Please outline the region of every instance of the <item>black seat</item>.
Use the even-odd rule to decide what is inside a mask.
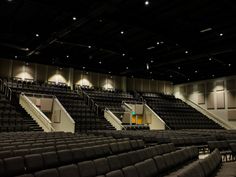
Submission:
[[[96,175],[102,175],[107,173],[107,171],[108,173],[110,169],[106,158],[99,158],[101,159],[97,159],[93,161],[96,169]]]
[[[78,163],[78,166],[80,177],[92,177],[96,176],[96,169],[93,162],[91,161],[86,161]]]
[[[72,164],[71,165],[63,166],[58,168],[59,176],[62,177],[79,177],[78,167],[76,165]]]
[[[66,165],[72,163],[73,161],[71,150],[61,150],[57,152],[59,161],[61,165]]]
[[[44,152],[46,153],[42,153],[42,156],[45,168],[53,168],[58,166],[59,164],[59,162],[58,157],[56,152]]]
[[[20,156],[16,156],[18,157],[13,157],[4,159],[5,169],[6,171],[5,172],[6,176],[14,176],[22,174],[24,174],[25,170],[24,163],[24,158]]]
[[[24,157],[25,161],[26,168],[27,172],[33,172],[38,171],[43,169],[43,159],[41,155],[39,154],[29,154],[31,155],[27,155]]]
[[[112,171],[106,174],[106,177],[124,177],[124,176],[121,170],[115,170],[117,171]]]
[[[139,177],[138,173],[135,167],[133,166],[126,166],[128,167],[124,167],[122,170],[125,177]]]
[[[34,177],[59,177],[59,175],[57,169],[53,168],[54,169],[48,169],[44,170],[34,173]]]
[[[121,168],[121,166],[122,168],[121,163],[117,155],[114,155],[107,157],[107,160],[111,171],[113,171]]]
[[[158,174],[158,169],[156,167],[155,163],[153,159],[148,159],[143,162],[140,162],[136,164],[135,165],[136,168],[139,175],[139,177],[156,177]]]

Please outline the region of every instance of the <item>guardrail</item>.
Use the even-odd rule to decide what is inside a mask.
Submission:
[[[121,130],[126,128],[122,125],[122,124],[121,120],[114,115],[113,112],[112,112],[107,108],[105,108],[104,112],[104,116],[107,120],[107,121],[111,123],[112,126],[116,128],[116,130]]]
[[[28,98],[27,97],[24,93],[21,93],[20,96],[20,103],[22,106],[31,116],[43,129],[46,132],[51,132],[56,130],[52,127],[52,123],[41,111],[38,107],[34,105],[30,99]]]

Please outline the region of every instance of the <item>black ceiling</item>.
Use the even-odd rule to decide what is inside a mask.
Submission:
[[[143,0],[32,0],[0,0],[0,57],[55,65],[82,69],[117,75],[125,75],[129,77],[140,77],[144,78],[169,80],[175,83],[179,83],[236,74],[236,68],[233,62],[236,55],[236,0],[149,0],[149,5],[144,4],[148,2]]]

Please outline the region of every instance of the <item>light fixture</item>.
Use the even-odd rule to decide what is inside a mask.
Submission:
[[[181,68],[179,65],[178,69],[180,70]]]
[[[185,53],[186,54],[190,53],[186,50]]]
[[[125,56],[125,53],[123,53],[122,56]]]
[[[111,71],[110,71],[107,73],[111,74]]]
[[[189,81],[191,79],[188,78],[187,80]]]
[[[34,35],[37,37],[39,37],[39,34],[37,33]]]
[[[129,68],[127,65],[126,69],[128,70]]]
[[[151,3],[147,0],[146,0],[144,4],[146,5],[144,6],[147,6]]]
[[[231,64],[229,62],[228,66],[231,67]]]
[[[212,73],[212,77],[215,77],[214,73],[213,75]]]
[[[197,69],[196,71],[195,69],[195,73],[198,73]]]
[[[157,45],[161,44],[159,43],[161,42],[157,42]]]
[[[14,56],[16,60],[18,57],[17,55]]]
[[[213,60],[211,59],[213,58],[209,58],[209,61]]]
[[[207,32],[212,30],[212,28],[207,28],[200,31],[202,33]]]
[[[75,17],[71,18],[74,20],[72,21],[76,21],[77,18]]]
[[[164,41],[161,41],[160,44],[164,44]]]
[[[152,63],[154,63],[154,60],[149,61]]]
[[[102,61],[99,61],[99,64],[102,64]]]
[[[218,34],[221,36],[223,36],[223,33]]]
[[[71,56],[67,55],[66,58],[69,58]]]
[[[147,62],[146,67],[148,71],[149,69],[149,64]]]
[[[81,68],[85,69],[87,67],[84,66]]]
[[[151,46],[146,49],[149,50],[156,48],[155,47],[155,46]]]
[[[91,47],[89,44],[88,48],[90,49]]]
[[[119,32],[123,35],[124,33],[124,31]]]
[[[171,78],[174,76],[170,75],[170,79]]]
[[[152,71],[150,71],[150,74],[152,74]]]

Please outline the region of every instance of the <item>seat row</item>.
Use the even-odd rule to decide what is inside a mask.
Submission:
[[[105,145],[91,146],[93,147],[76,148],[64,150],[53,152],[46,152],[35,154],[31,154],[23,156],[19,156],[10,158],[6,158],[0,161],[0,163],[4,168],[0,174],[0,176],[12,176],[21,174],[25,173],[34,172],[40,170],[45,169],[62,166],[63,165],[67,165],[72,163],[76,163],[84,161],[91,160],[99,158],[106,157],[110,155],[115,156],[122,158],[122,163],[126,163],[128,156],[123,157],[131,152],[136,153],[133,157],[133,159],[137,159],[137,154],[141,154],[145,158],[149,158],[151,150],[155,155],[160,155],[160,151],[160,147],[158,146],[150,148],[146,148],[142,149],[132,150],[114,155],[110,150],[108,145],[104,144]],[[112,164],[114,165],[118,162],[115,158]],[[165,152],[167,153],[175,149],[168,149],[168,152],[166,149]],[[161,152],[164,153],[164,149]],[[130,161],[130,159],[127,160]]]
[[[196,152],[193,147],[175,151],[161,155],[157,155],[155,151],[155,147],[149,147],[151,148],[124,153],[118,155],[114,155],[93,160],[90,160],[77,163],[56,168],[48,169],[40,171],[30,174],[23,176],[28,177],[66,177],[70,176],[77,177],[123,177],[147,177],[162,176],[170,173],[174,169],[176,169],[197,159],[198,154]]]
[[[134,149],[137,148],[143,148],[144,146],[144,144],[139,142],[131,142],[120,139],[116,140],[104,140],[82,143],[68,142],[68,144],[64,143],[64,144],[51,145],[43,146],[36,146],[30,147],[32,146],[23,145],[18,148],[11,149],[7,149],[0,151],[0,159],[3,158],[13,157],[15,156],[38,153],[46,152],[63,150],[68,149],[78,148],[89,147],[103,144],[107,144],[111,152],[116,153],[115,150],[118,152],[121,152],[131,150],[131,145],[135,147]],[[129,147],[124,149],[124,146],[125,148],[127,143]],[[120,147],[114,150],[113,151],[113,146],[114,148],[118,147],[118,146]],[[135,146],[133,145],[134,143],[135,145]],[[122,146],[123,148],[123,149],[121,148]]]

